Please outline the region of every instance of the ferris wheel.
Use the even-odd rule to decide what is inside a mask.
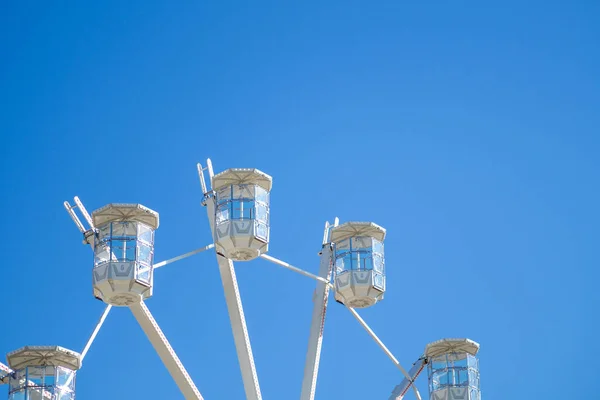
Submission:
[[[201,202],[206,209],[213,243],[165,261],[154,262],[154,234],[159,226],[159,213],[139,204],[111,203],[89,214],[79,198],[75,196],[73,205],[65,201],[64,206],[83,236],[83,243],[90,246],[94,254],[92,273],[94,297],[107,304],[81,354],[58,346],[26,346],[7,354],[8,366],[0,363],[0,384],[8,384],[8,400],[75,400],[75,377],[106,318],[113,307],[129,308],[186,400],[202,400],[202,396],[144,301],[152,296],[155,269],[214,248],[223,287],[246,397],[250,400],[262,400],[261,392],[233,262],[248,262],[259,257],[316,281],[316,286],[300,400],[314,400],[323,340],[325,319],[331,291],[334,295],[334,300],[348,310],[399,370],[403,380],[392,390],[389,400],[402,400],[412,388],[416,400],[422,398],[414,382],[426,368],[430,400],[480,400],[478,354],[479,344],[468,339],[443,339],[426,345],[424,351],[407,371],[358,313],[356,309],[374,306],[384,298],[386,287],[384,244],[386,230],[373,222],[326,222],[320,246],[320,261],[318,275],[313,274],[267,254],[270,234],[270,194],[272,187],[272,177],[256,169],[232,168],[215,175],[210,158],[204,167],[198,163],[197,168],[203,196]],[[83,223],[76,211],[83,217]]]

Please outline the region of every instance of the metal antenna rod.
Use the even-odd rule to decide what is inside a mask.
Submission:
[[[63,204],[65,208],[81,233],[85,233],[85,228],[73,210],[74,207],[70,205],[71,204],[67,201],[66,200]]]
[[[211,244],[204,247],[197,249],[176,257],[163,261],[153,265],[153,268],[156,269],[162,267],[166,265],[194,255],[207,250],[214,248],[214,244]]]
[[[411,377],[394,356],[384,344],[373,331],[353,308],[345,306],[359,322],[361,325],[385,353],[392,361],[401,372],[408,380],[412,379]],[[422,400],[418,390],[414,384],[412,387],[415,393],[417,400]]]
[[[79,196],[74,196],[74,201],[82,214],[92,229],[94,229],[94,226],[93,221],[91,217],[82,203],[78,197]]]
[[[197,168],[200,181],[202,191],[203,195],[207,193],[208,192],[206,184],[202,166],[199,162],[197,165]]]

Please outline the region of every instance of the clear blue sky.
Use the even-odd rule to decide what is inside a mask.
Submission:
[[[273,175],[271,254],[316,273],[324,220],[371,220],[387,228],[386,253],[388,288],[384,302],[361,313],[407,368],[421,353],[426,343],[445,337],[469,337],[479,342],[484,399],[583,398],[597,392],[592,360],[598,357],[598,266],[600,105],[600,2],[590,1],[414,2],[409,1],[328,1],[118,2],[4,2],[0,7],[0,99],[1,255],[0,293],[5,310],[0,321],[0,354],[25,345],[56,344],[81,351],[104,306],[92,297],[91,278],[92,256],[61,204],[78,194],[91,211],[110,202],[139,202],[161,213],[161,224],[156,239],[157,262],[211,242],[194,164],[211,156],[217,171],[232,167],[255,167]],[[156,271],[154,297],[147,303],[206,399],[243,399],[243,388],[214,254],[205,253]],[[313,281],[261,261],[237,265],[237,270],[264,399],[298,399],[312,305]],[[109,317],[78,376],[79,399],[178,399],[180,393],[128,310],[116,309]],[[328,400],[385,400],[402,376],[342,306],[330,303],[317,396]],[[426,379],[418,385],[426,393]]]

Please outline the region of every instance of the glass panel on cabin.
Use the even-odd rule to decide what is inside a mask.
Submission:
[[[256,185],[252,184],[242,184],[238,185],[232,185],[232,199],[254,199],[255,195],[254,191]]]
[[[446,356],[445,354],[443,355],[437,356],[432,359],[430,363],[430,368],[433,370],[445,369],[447,366]]]
[[[384,277],[382,275],[375,273],[373,277],[374,286],[382,290],[384,289],[385,285]]]
[[[255,189],[255,200],[264,204],[268,204],[269,202],[269,192],[268,192],[263,188],[257,185]]]
[[[268,223],[268,209],[266,205],[257,202],[256,205],[256,220],[261,222]]]
[[[119,262],[131,262],[135,261],[136,249],[135,240],[131,240],[127,239],[123,240],[113,238],[111,241],[111,250],[113,254]]]
[[[27,368],[27,376],[28,380],[27,382],[27,386],[32,387],[39,387],[43,385],[43,381],[45,373],[45,371],[43,367],[32,366]]]
[[[142,241],[148,244],[153,244],[153,230],[148,226],[144,224],[140,223],[138,223],[138,240]]]
[[[145,268],[143,269],[139,269],[137,273],[137,280],[138,280],[144,283],[150,283],[150,270],[149,268]]]
[[[104,263],[109,261],[110,260],[110,256],[109,247],[107,243],[103,241],[102,242],[98,242],[95,244],[94,255],[94,265],[96,266]]]
[[[217,190],[216,196],[217,200],[217,204],[219,205],[223,204],[227,202],[231,199],[231,193],[232,189],[231,186],[226,186]]]
[[[123,238],[133,239],[137,237],[137,224],[134,222],[124,221],[122,222],[112,222],[112,238],[118,237]]]
[[[98,228],[98,240],[103,240],[108,239],[110,238],[111,230],[111,225],[112,224],[108,223]]]
[[[59,387],[73,391],[75,388],[75,372],[71,370],[61,367],[57,367],[58,373],[57,380],[57,384]]]
[[[268,229],[266,224],[260,222],[256,224],[256,236],[264,240],[268,240]]]
[[[373,270],[379,273],[384,273],[384,261],[383,257],[379,254],[373,254]]]
[[[373,238],[372,241],[373,245],[372,246],[372,251],[374,254],[378,254],[383,256],[384,251],[384,247],[383,242]]]
[[[152,264],[152,248],[149,246],[142,243],[138,243],[138,253],[137,260],[141,263],[142,263],[150,265]]]
[[[226,222],[229,220],[229,204],[227,203],[223,203],[225,204],[222,204],[217,207],[216,218],[216,223],[218,224]]]

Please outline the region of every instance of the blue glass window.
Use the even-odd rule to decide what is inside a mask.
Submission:
[[[245,199],[241,200],[232,200],[232,219],[243,220],[254,219],[255,215],[255,205],[253,200]]]
[[[255,191],[255,200],[266,205],[269,204],[269,194],[266,190],[259,186],[256,186]]]
[[[137,222],[112,222],[99,227],[94,246],[94,264],[95,266],[108,262],[133,262],[138,261],[143,263],[152,264],[152,259],[153,241],[154,231],[147,225]]]
[[[25,400],[25,392],[24,390],[20,390],[20,391],[12,393],[9,396],[9,400]]]
[[[264,240],[268,240],[268,229],[266,224],[262,223],[257,223],[256,226],[256,236]]]
[[[144,282],[149,283],[150,281],[150,268],[146,268],[142,269],[139,269],[137,273],[137,279]]]
[[[373,279],[374,285],[380,289],[384,290],[385,288],[385,281],[384,277],[380,274],[374,274]]]
[[[268,223],[268,208],[266,204],[262,204],[257,202],[256,205],[256,220],[266,223]]]
[[[42,399],[41,392],[43,391],[51,395],[56,395],[51,399],[59,400],[61,392],[68,393],[74,397],[75,379],[75,372],[61,367],[45,366],[29,366],[17,371],[10,379],[9,392],[9,400],[21,400]],[[65,387],[59,388],[60,384]]]
[[[142,241],[148,244],[153,244],[153,231],[150,227],[138,222],[138,240]]]
[[[383,243],[371,237],[354,237],[336,243],[335,254],[335,258],[336,272],[342,272],[346,270],[374,270],[382,274],[384,273]]]
[[[140,243],[138,245],[138,261],[149,265],[152,264],[152,249],[150,246]]]
[[[475,357],[469,354],[463,353],[451,353],[433,358],[429,364],[428,368],[430,379],[430,388],[432,391],[448,387],[464,387],[468,386],[472,388],[479,388],[479,371],[472,366],[477,364]]]
[[[269,193],[264,189],[257,185],[249,184],[233,185],[224,187],[217,190],[216,195],[217,208],[215,218],[216,225],[233,220],[256,220],[262,222],[264,226],[268,226],[269,220]],[[263,232],[263,227],[257,227],[255,230]]]

